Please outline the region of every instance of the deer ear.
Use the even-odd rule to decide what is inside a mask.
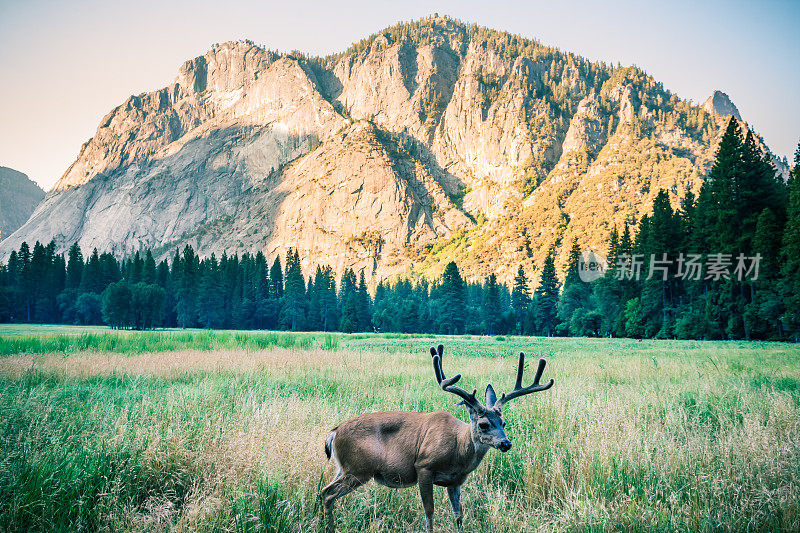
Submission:
[[[497,399],[495,392],[491,384],[486,387],[485,395],[485,399],[484,404],[489,407],[493,406]]]

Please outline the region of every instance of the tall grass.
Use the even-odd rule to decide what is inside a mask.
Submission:
[[[308,348],[314,344],[324,342],[321,335],[284,332],[239,332],[210,330],[185,332],[175,331],[120,332],[91,332],[76,334],[61,334],[46,336],[12,336],[0,337],[0,356],[7,355],[38,353],[62,353],[67,354],[87,351],[131,354],[138,353],[178,351],[187,349],[208,350],[233,349],[258,350],[276,347],[287,348],[295,347]]]
[[[435,388],[426,348],[436,338],[306,335],[307,341],[251,341],[249,333],[194,338],[192,348],[153,353],[117,347],[117,352],[41,350],[50,355],[13,355],[0,359],[0,525],[10,531],[166,530],[211,531],[316,531],[321,527],[318,488],[332,476],[333,466],[325,460],[322,444],[332,425],[361,412],[394,409],[425,411],[447,409],[463,419],[466,415],[451,396]],[[511,402],[504,413],[514,447],[507,455],[492,451],[462,489],[466,531],[596,530],[795,531],[800,529],[800,356],[796,346],[782,344],[508,338],[504,339],[449,339],[444,363],[447,371],[464,373],[465,386],[511,388],[517,349],[548,357],[547,376],[557,379],[553,389]],[[422,513],[416,489],[392,490],[371,484],[337,503],[337,523],[341,531],[396,531],[422,528]],[[436,531],[455,531],[444,492],[437,488]],[[237,348],[214,348],[229,341]]]

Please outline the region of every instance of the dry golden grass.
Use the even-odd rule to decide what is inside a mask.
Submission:
[[[276,348],[269,350],[248,351],[244,350],[184,350],[131,355],[85,352],[73,355],[54,354],[18,355],[0,359],[0,375],[18,377],[23,373],[37,370],[70,378],[85,378],[93,376],[107,376],[113,374],[154,376],[168,378],[199,372],[280,372],[290,367],[294,369],[300,368],[339,365],[343,363],[341,352],[319,350],[307,351]]]

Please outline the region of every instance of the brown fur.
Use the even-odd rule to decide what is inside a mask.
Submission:
[[[494,447],[506,453],[512,445],[505,433],[501,410],[505,402],[517,397],[549,388],[554,380],[543,386],[538,384],[546,363],[541,359],[533,385],[526,387],[520,386],[524,367],[524,354],[520,354],[516,384],[512,391],[498,399],[491,385],[486,386],[483,405],[475,396],[456,386],[461,374],[446,379],[442,366],[443,345],[431,349],[434,374],[441,388],[460,397],[469,414],[470,423],[464,423],[448,412],[438,411],[427,413],[396,411],[363,414],[346,421],[333,429],[325,444],[326,456],[335,460],[339,468],[334,480],[322,490],[320,495],[326,510],[328,532],[334,532],[332,506],[335,500],[373,479],[386,486],[396,488],[418,485],[425,513],[428,533],[433,529],[433,485],[446,486],[459,531],[463,530],[460,499],[460,488],[468,475],[477,468],[489,448]]]
[[[333,432],[332,446],[326,446],[326,450],[336,459],[340,469],[335,479],[322,490],[321,497],[328,512],[328,530],[333,531],[331,507],[335,500],[372,479],[386,486],[397,488],[419,485],[429,524],[432,528],[432,485],[448,487],[451,492],[459,488],[469,474],[478,466],[489,447],[474,438],[471,424],[464,423],[448,412],[440,411],[425,413],[392,411],[359,415],[337,426]],[[457,497],[454,509],[458,506],[456,520],[460,527],[460,502]]]

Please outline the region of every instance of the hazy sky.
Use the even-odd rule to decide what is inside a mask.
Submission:
[[[701,104],[716,88],[728,93],[746,121],[750,122],[778,155],[792,157],[800,135],[800,0],[724,1],[602,1],[559,2],[551,0],[518,2],[320,1],[286,1],[278,3],[247,1],[92,1],[0,0],[0,165],[23,171],[48,190],[77,156],[81,144],[93,135],[101,118],[130,95],[158,89],[171,83],[183,61],[203,54],[215,43],[244,37],[278,50],[299,49],[314,55],[340,51],[353,42],[401,20],[416,19],[434,12],[533,38],[594,60],[639,65],[679,96]]]

